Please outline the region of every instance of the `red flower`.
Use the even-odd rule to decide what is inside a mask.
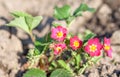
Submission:
[[[57,26],[57,27],[52,29],[51,38],[52,38],[58,41],[64,41],[65,37],[66,39],[67,29],[62,27],[63,26]]]
[[[70,46],[73,50],[77,50],[77,49],[82,47],[82,42],[77,36],[73,36],[75,37],[70,38]]]
[[[85,47],[85,51],[89,54],[91,55],[89,56],[99,56],[101,53],[102,46],[101,43],[100,43],[98,38],[92,38],[94,39],[89,39],[87,45]]]
[[[54,50],[54,54],[57,55],[61,53],[66,47],[66,44],[62,43],[58,43],[60,44],[55,44]]]
[[[109,39],[105,37],[104,39],[104,43],[103,48],[106,53],[108,57],[112,57],[112,53],[111,55],[112,52],[112,49],[110,45],[110,39]]]

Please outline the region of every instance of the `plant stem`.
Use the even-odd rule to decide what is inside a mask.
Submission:
[[[84,65],[83,66],[78,72],[79,75],[81,75],[85,70],[88,66],[88,62]]]
[[[35,38],[31,30],[30,32],[30,36],[33,43],[35,42]]]
[[[42,53],[40,54],[44,54],[47,49],[48,45],[45,45],[45,46]]]
[[[75,58],[76,54],[75,55],[72,55],[72,56],[69,60],[65,61],[68,63]],[[72,51],[71,49],[72,53],[73,54],[74,53],[73,49]]]
[[[73,22],[75,18],[74,16],[71,16],[66,20],[67,26],[68,29],[69,27]]]
[[[91,62],[92,58],[93,57],[89,57],[88,61],[84,64],[82,68],[80,68],[80,70],[78,72],[79,75],[83,74],[83,73],[88,66],[89,68],[89,63]]]

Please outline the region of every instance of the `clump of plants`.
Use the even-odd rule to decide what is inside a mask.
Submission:
[[[34,48],[33,49],[29,49],[29,51],[26,57],[28,58],[28,60],[26,64],[25,64],[27,71],[24,75],[23,73],[23,77],[71,77],[83,74],[86,68],[97,63],[104,54],[105,52],[108,57],[112,57],[112,49],[110,45],[110,39],[105,37],[102,43],[96,36],[95,34],[90,31],[85,31],[84,35],[78,33],[78,35],[74,35],[70,32],[68,32],[68,28],[69,26],[76,17],[82,16],[82,13],[86,11],[94,12],[95,10],[92,8],[91,8],[85,4],[82,3],[79,7],[74,10],[76,11],[71,12],[71,9],[69,5],[65,5],[61,7],[55,7],[54,13],[54,17],[58,20],[63,20],[67,23],[66,27],[64,27],[58,23],[53,23],[53,27],[52,27],[51,31],[42,38],[36,38],[36,37],[32,32],[33,29],[38,26],[42,19],[43,19],[42,16],[38,16],[34,17],[24,12],[17,11],[10,13],[16,18],[13,20],[8,24],[6,25],[10,26],[19,27],[29,34],[34,44]],[[74,28],[75,24],[73,27]]]

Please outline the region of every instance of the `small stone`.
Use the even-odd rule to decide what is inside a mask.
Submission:
[[[117,75],[115,73],[110,76],[112,77],[117,77]]]
[[[3,77],[9,77],[5,72],[4,70],[0,69],[0,76]]]
[[[115,10],[118,9],[118,8],[120,4],[120,0],[104,0],[104,2],[108,4],[111,8]]]
[[[89,73],[88,77],[99,77],[99,73],[97,69],[93,69],[92,67],[90,74]]]
[[[105,76],[107,74],[107,70],[105,65],[103,65],[102,68],[101,72],[101,76]]]
[[[120,30],[118,30],[114,32],[111,38],[111,44],[116,44],[114,45],[120,44]]]
[[[103,4],[99,11],[98,11],[97,15],[100,20],[100,21],[102,25],[106,25],[106,24],[109,20],[109,16],[112,12],[111,8],[106,4]]]

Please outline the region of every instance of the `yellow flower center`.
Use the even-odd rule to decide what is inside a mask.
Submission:
[[[58,39],[59,38],[63,37],[63,32],[58,32],[57,35]]]
[[[76,47],[80,46],[79,45],[79,42],[78,41],[74,41],[73,45]]]
[[[93,52],[95,52],[97,50],[97,46],[93,44],[90,46],[90,51]]]
[[[57,47],[56,49],[59,53],[60,51],[61,53],[62,49],[61,47]]]
[[[105,44],[104,47],[105,50],[110,50],[110,46]]]

